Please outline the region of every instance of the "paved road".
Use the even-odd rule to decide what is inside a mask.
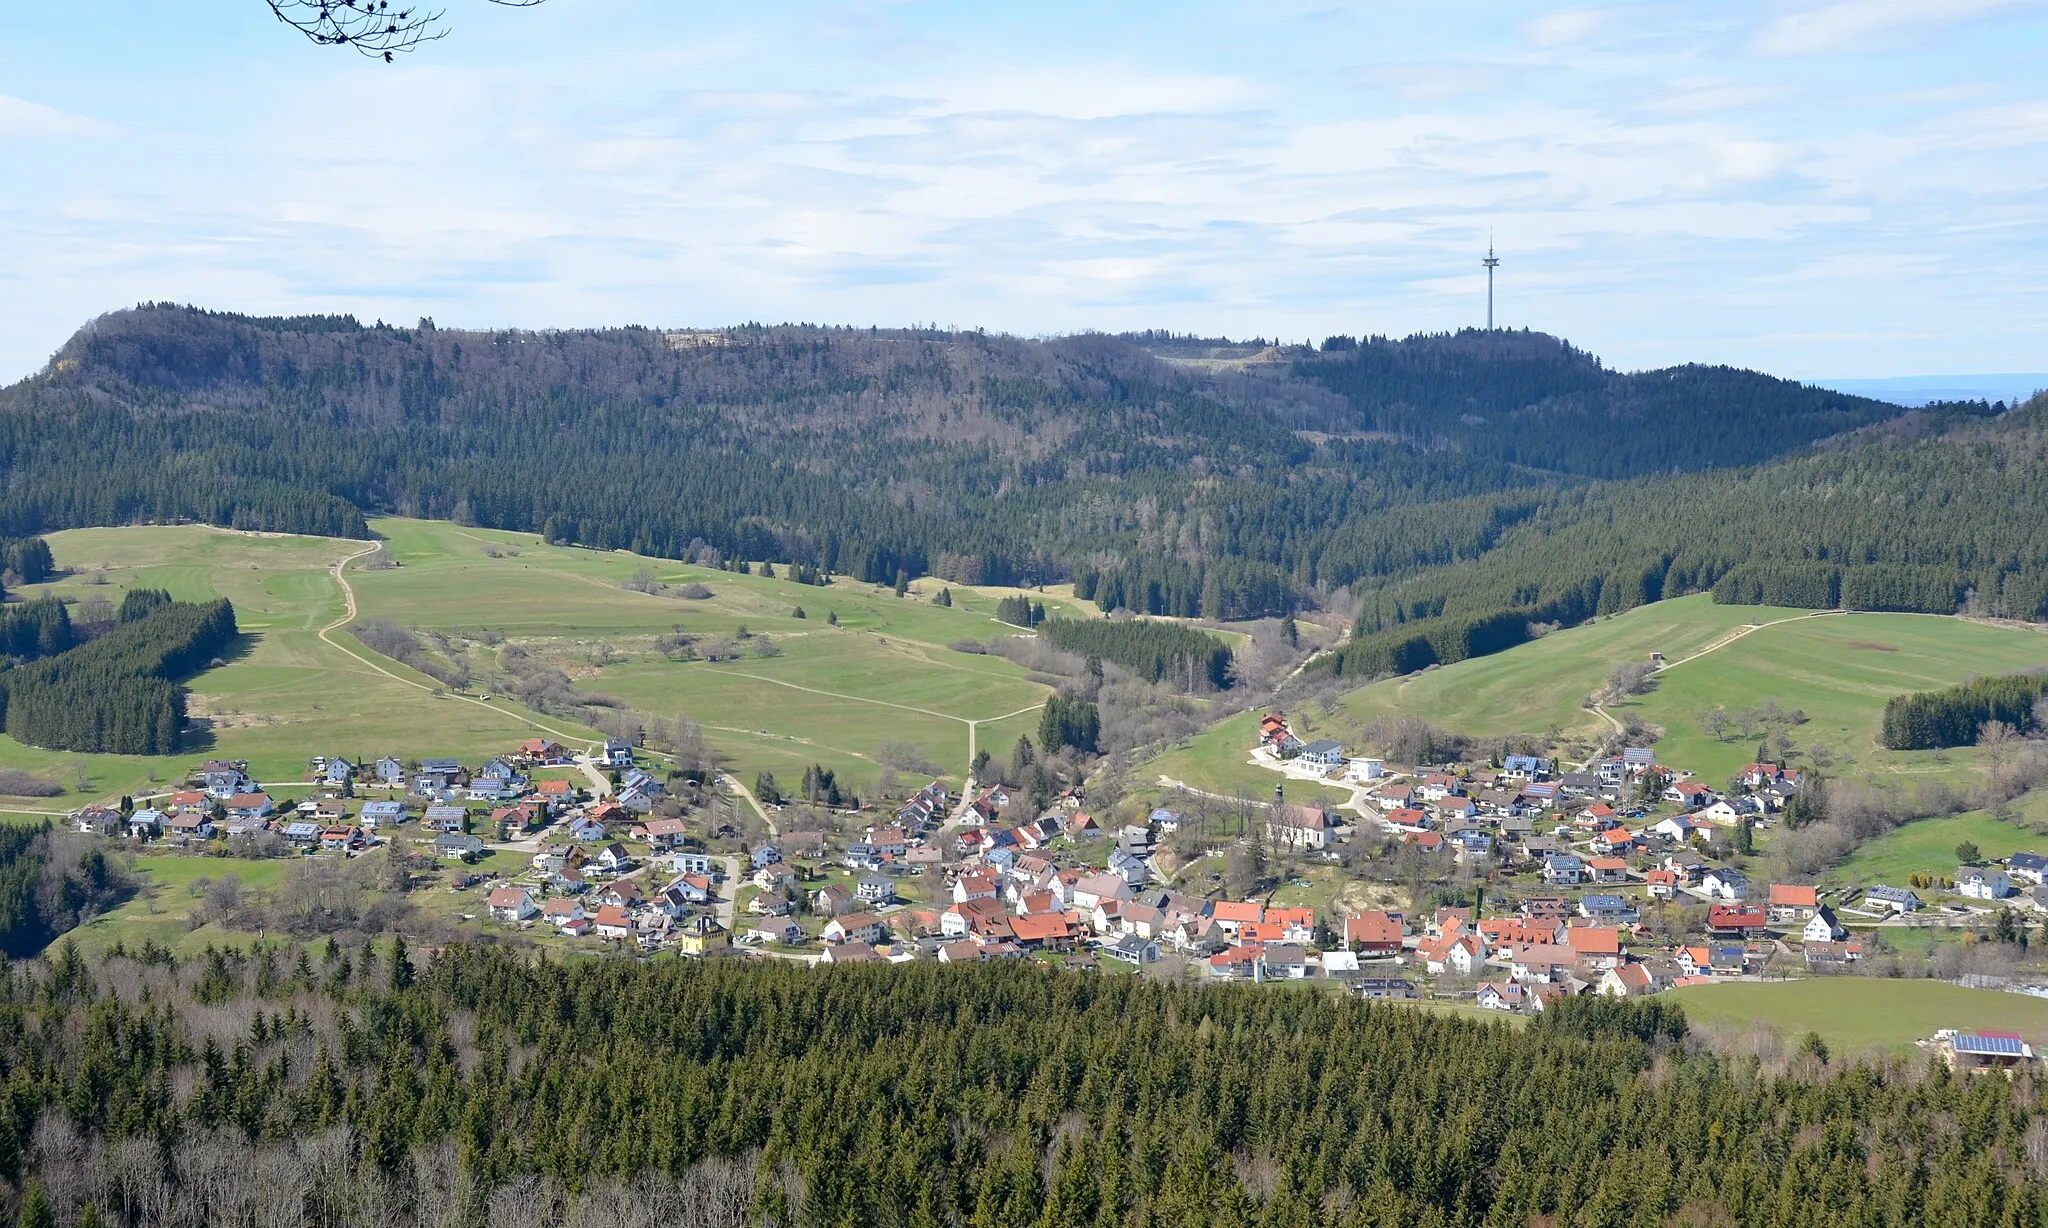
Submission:
[[[610,796],[613,789],[608,778],[599,770],[590,754],[586,752],[577,754],[574,758],[574,763],[585,775],[591,783],[594,797],[599,798]]]
[[[725,867],[724,893],[717,898],[716,909],[717,921],[731,934],[736,936],[736,898],[740,880],[740,858],[728,855],[715,858]]]

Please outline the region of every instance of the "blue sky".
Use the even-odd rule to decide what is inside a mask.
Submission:
[[[1499,321],[1564,335],[1620,367],[1727,361],[1803,378],[2048,370],[2048,2],[2036,0],[1750,0],[1581,7],[1504,3],[783,3],[776,0],[554,0],[532,11],[445,0],[450,37],[392,67],[309,45],[273,22],[261,0],[70,0],[11,13],[0,38],[0,380],[34,371],[77,326],[100,312],[155,298],[258,313],[330,312],[459,326],[712,325],[749,320],[977,326],[1026,334],[1135,328],[1300,338],[1445,329],[1484,319],[1482,254],[1491,233],[1500,248]]]

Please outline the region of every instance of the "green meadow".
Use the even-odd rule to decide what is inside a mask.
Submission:
[[[1911,1053],[1915,1040],[1931,1037],[1939,1028],[2016,1030],[2037,1046],[2048,1042],[2048,1000],[1992,990],[1970,989],[1938,981],[1829,977],[1775,983],[1749,982],[1684,987],[1668,991],[1668,999],[1680,1003],[1693,1023],[1743,1028],[1759,1022],[1795,1040],[1809,1031],[1818,1032],[1836,1055],[1853,1055],[1876,1049]]]
[[[1840,881],[1851,885],[1901,884],[1915,872],[1952,876],[1960,869],[1955,850],[1963,842],[1975,843],[1983,859],[1999,859],[2021,851],[2048,852],[2048,838],[2034,833],[2032,825],[2048,821],[2048,792],[2036,791],[2017,801],[2019,824],[2004,822],[1987,811],[1973,811],[1958,815],[1914,821],[1867,842],[1831,874]]]
[[[1363,723],[1382,715],[1416,716],[1441,727],[1479,736],[1599,731],[1601,721],[1580,705],[1583,698],[1600,687],[1616,664],[1647,660],[1657,651],[1674,663],[1713,644],[1755,620],[1768,621],[1798,613],[1770,608],[1716,605],[1704,594],[1651,604],[1577,627],[1552,633],[1502,653],[1467,660],[1407,677],[1386,679],[1344,695],[1342,706]]]
[[[1755,755],[1755,741],[1730,732],[1717,739],[1701,728],[1700,715],[1718,706],[1732,713],[1774,700],[1782,709],[1801,708],[1807,722],[1787,730],[1798,747],[1828,746],[1835,774],[1955,775],[1978,760],[1978,751],[1885,752],[1877,741],[1883,708],[1892,696],[1954,685],[1973,677],[2048,664],[2048,636],[2034,630],[1982,624],[1958,618],[1902,614],[1847,614],[1804,618],[1759,629],[1701,658],[1658,674],[1655,689],[1635,704],[1645,720],[1666,730],[1657,750],[1665,762],[1690,768],[1709,780],[1721,780]]]
[[[564,670],[580,689],[615,697],[646,715],[697,720],[729,769],[749,780],[760,770],[791,784],[818,762],[858,785],[875,783],[884,743],[906,743],[929,764],[957,777],[976,745],[1004,755],[1021,733],[1034,733],[1047,690],[1003,657],[954,651],[948,644],[1023,633],[993,618],[997,595],[954,586],[950,608],[930,604],[941,585],[927,579],[901,599],[889,589],[844,580],[822,588],[618,553],[548,545],[530,535],[395,518],[372,525],[399,566],[386,570],[345,569],[362,619],[381,618],[447,637],[484,677],[496,668],[499,637]],[[534,713],[477,683],[462,695],[369,650],[339,628],[348,607],[331,568],[365,548],[363,542],[252,534],[188,525],[75,530],[48,536],[61,578],[21,594],[118,601],[130,587],[164,587],[181,599],[231,598],[244,634],[228,660],[188,681],[196,730],[182,755],[154,758],[50,753],[0,737],[0,767],[24,768],[67,790],[59,798],[0,800],[0,811],[28,819],[108,796],[162,792],[204,757],[247,758],[259,780],[303,781],[312,754],[486,757],[539,732],[578,745],[600,736],[584,725]],[[669,661],[655,647],[656,638],[677,632],[734,639],[742,656],[720,663]],[[702,583],[713,595],[698,601],[625,588],[643,570],[670,588]],[[1035,596],[1053,613],[1088,616],[1086,604],[1055,593]]]

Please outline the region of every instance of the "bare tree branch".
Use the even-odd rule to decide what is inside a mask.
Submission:
[[[409,7],[394,9],[389,0],[264,0],[278,20],[320,45],[350,47],[366,56],[392,62],[396,54],[416,50],[420,45],[444,38],[448,30],[440,24],[444,10]],[[488,0],[503,7],[534,7],[546,0]]]

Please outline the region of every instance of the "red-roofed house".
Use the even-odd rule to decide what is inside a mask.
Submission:
[[[603,905],[595,915],[593,928],[600,937],[624,940],[631,935],[631,924],[625,909],[617,905]]]
[[[1751,937],[1763,935],[1768,925],[1768,916],[1765,909],[1751,906],[1727,905],[1710,905],[1708,912],[1708,930],[1717,937]]]
[[[1263,907],[1254,902],[1215,901],[1211,907],[1210,915],[1225,932],[1233,935],[1237,934],[1241,926],[1247,923],[1256,923],[1263,920]]]
[[[1622,883],[1627,881],[1628,875],[1627,863],[1623,859],[1615,857],[1594,857],[1585,864],[1594,882],[1604,884]]]
[[[1362,955],[1398,955],[1402,949],[1402,939],[1405,933],[1405,921],[1398,915],[1380,911],[1368,911],[1348,915],[1343,926],[1346,946]]]
[[[1785,922],[1806,920],[1812,916],[1817,906],[1817,889],[1811,885],[1773,884],[1769,888],[1768,904],[1771,920]]]
[[[1622,956],[1621,936],[1618,929],[1592,926],[1567,928],[1565,946],[1590,967],[1605,969],[1619,963]]]
[[[1656,982],[1648,967],[1639,963],[1621,963],[1606,970],[1595,989],[1600,995],[1614,997],[1631,997],[1647,995],[1656,991]]]

